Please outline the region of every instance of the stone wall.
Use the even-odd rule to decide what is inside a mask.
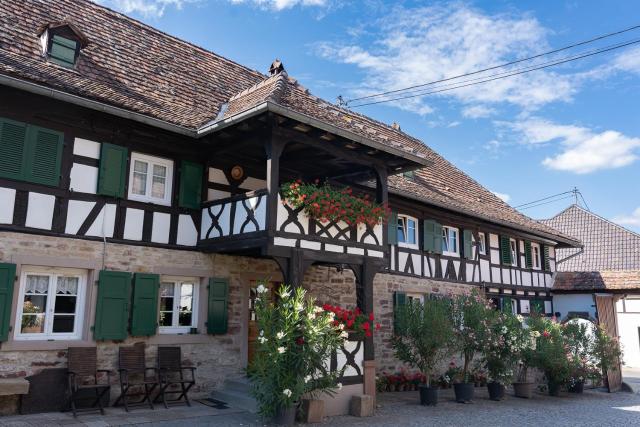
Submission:
[[[246,351],[246,313],[249,281],[257,279],[280,279],[281,274],[276,263],[270,260],[231,256],[204,254],[199,252],[107,243],[106,248],[102,242],[15,233],[0,233],[0,262],[66,267],[70,264],[95,263],[94,271],[101,270],[104,254],[104,269],[133,272],[150,272],[182,276],[189,272],[200,272],[203,277],[220,277],[229,279],[229,326],[227,334],[216,336],[206,335],[204,324],[206,309],[206,288],[201,287],[199,330],[199,335],[157,335],[149,338],[131,337],[122,342],[94,342],[89,327],[93,325],[94,307],[89,307],[85,315],[83,341],[79,342],[68,341],[54,342],[39,341],[35,342],[15,341],[10,331],[10,340],[0,344],[0,378],[23,377],[33,375],[44,369],[54,367],[66,367],[66,348],[70,345],[88,345],[97,347],[99,368],[117,370],[117,347],[143,342],[147,345],[146,357],[149,365],[154,367],[157,345],[181,345],[184,362],[197,367],[197,385],[192,389],[194,397],[205,395],[224,382],[225,378],[242,375],[246,357],[241,357]],[[89,282],[86,305],[95,304],[95,294]],[[15,287],[11,325],[15,324],[18,285]],[[111,392],[113,400],[119,393],[116,385]]]

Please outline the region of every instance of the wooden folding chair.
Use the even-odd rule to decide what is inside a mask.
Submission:
[[[97,406],[101,414],[104,415],[104,409],[102,399],[110,390],[110,370],[97,369],[97,353],[95,347],[72,347],[68,349],[68,384],[71,395],[70,402],[74,417],[77,417],[78,412],[93,412]],[[91,393],[90,390],[95,391],[95,399],[90,407],[86,408],[77,408],[77,400],[87,399],[87,392]],[[107,373],[107,380],[106,384],[99,384],[98,379],[98,373]]]
[[[189,366],[182,366],[181,353],[180,347],[158,347],[157,358],[157,363],[160,380],[160,390],[154,401],[155,403],[161,398],[166,409],[168,404],[179,403],[184,397],[184,401],[188,406],[192,406],[188,397],[188,392],[195,383],[195,367]],[[166,394],[178,394],[178,398],[167,400]],[[185,372],[191,373],[186,375]]]
[[[159,384],[159,379],[156,367],[146,367],[145,358],[145,349],[144,345],[137,344],[132,346],[119,348],[119,378],[121,390],[121,394],[114,403],[114,406],[122,402],[127,412],[131,406],[137,406],[144,405],[146,401],[150,409],[153,409],[151,394]],[[131,402],[129,399],[142,396],[142,400]],[[152,374],[148,374],[151,370]]]

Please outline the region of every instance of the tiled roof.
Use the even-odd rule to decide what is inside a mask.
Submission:
[[[553,228],[530,218],[516,210],[431,149],[425,147],[427,154],[426,158],[433,163],[429,166],[416,171],[412,179],[397,175],[389,178],[390,190],[401,194],[410,195],[442,207],[461,212],[496,223],[508,226],[548,238],[561,241],[566,245],[577,246],[581,243],[576,239]]]
[[[562,232],[582,241],[584,246],[583,251],[576,255],[579,251],[575,249],[559,249],[557,255],[558,261],[566,257],[567,260],[556,265],[559,271],[579,271],[640,270],[640,235],[639,235],[576,205],[572,205],[552,218],[541,222]]]
[[[595,292],[640,290],[640,270],[625,270],[623,271],[602,271],[580,272],[560,272],[556,274],[553,287],[553,291],[597,291]]]
[[[419,140],[399,130],[365,116],[337,106],[314,96],[284,72],[269,77],[87,0],[23,1],[0,0],[0,74],[124,109],[193,130],[224,120],[262,104],[272,104],[365,139],[434,162],[418,172],[413,180],[397,176],[390,179],[391,190],[423,201],[550,238],[556,238],[569,244],[578,244],[566,236],[519,213],[430,149]],[[88,45],[82,49],[75,69],[71,70],[46,61],[41,52],[38,30],[50,23],[61,21],[71,23],[88,38]]]
[[[266,101],[262,96],[271,89],[272,80],[263,74],[245,67],[87,0],[64,0],[48,1],[28,0],[16,1],[2,0],[0,4],[0,73],[129,110],[180,126],[194,130],[212,122],[230,99],[245,98],[232,112],[244,106]],[[340,109],[311,95],[290,79],[286,79],[287,89],[278,103],[295,111],[385,145],[421,157],[416,147],[420,142],[382,123]],[[37,30],[59,20],[71,23],[87,37],[89,45],[82,49],[74,71],[46,61],[42,54]]]

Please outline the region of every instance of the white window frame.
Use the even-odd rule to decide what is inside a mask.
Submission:
[[[406,238],[409,236],[409,232],[408,221],[414,221],[415,226],[414,227],[414,239],[415,243],[401,242],[398,238],[398,246],[401,247],[411,248],[415,249],[419,249],[418,228],[418,220],[410,215],[400,214],[398,216],[398,223],[396,227],[396,234],[400,221],[403,221],[403,230]]]
[[[18,302],[14,326],[15,331],[14,336],[15,340],[35,341],[66,340],[81,340],[83,331],[86,293],[88,272],[84,270],[64,268],[56,268],[37,266],[23,266],[20,276]],[[41,333],[22,333],[21,328],[27,275],[36,275],[49,276],[49,290],[47,296],[47,306],[45,309],[45,332]],[[76,310],[74,314],[74,333],[52,333],[55,302],[55,289],[58,276],[74,277],[78,277],[78,291],[76,295]]]
[[[540,270],[542,269],[541,262],[542,261],[541,254],[541,248],[539,244],[537,243],[533,243],[532,241],[531,245],[532,267],[535,270]],[[536,249],[537,251],[537,257],[536,254]]]
[[[192,328],[198,328],[199,295],[200,287],[200,281],[198,278],[184,277],[161,277],[160,284],[171,283],[174,285],[174,300],[172,321],[173,325],[171,326],[159,326],[158,330],[160,334],[189,334],[191,329]],[[193,284],[192,309],[192,321],[190,326],[178,326],[179,316],[179,304],[180,302],[179,291],[181,284]],[[158,302],[159,306],[158,313],[158,321],[159,323],[161,297],[158,293]],[[160,287],[157,291],[160,292]]]
[[[517,315],[518,313],[518,300],[512,298],[511,301],[511,311],[513,315]]]
[[[460,242],[459,235],[460,237],[459,229],[455,227],[449,226],[442,226],[443,234],[442,238],[443,240],[443,247],[442,254],[452,256],[460,256]],[[450,250],[445,251],[445,247],[444,240],[446,237],[448,244],[445,246],[450,247],[451,245],[449,244],[451,235],[450,234],[451,231],[455,231],[456,247],[456,251],[448,251]]]
[[[487,255],[486,246],[486,234],[483,232],[479,232],[478,235],[479,243],[478,248],[479,254],[483,255]]]
[[[425,295],[420,293],[407,293],[405,294],[407,303],[416,301],[420,303],[420,304],[424,304],[425,299]]]
[[[171,206],[174,162],[172,160],[154,156],[147,155],[136,152],[132,152],[130,160],[129,171],[128,199],[131,200],[168,206]],[[136,160],[148,164],[147,173],[147,179],[145,185],[145,195],[133,194],[134,166]],[[152,197],[153,169],[153,165],[164,166],[167,171],[165,178],[165,191],[164,198],[160,198]]]
[[[520,301],[519,299],[520,309],[520,310],[522,314],[529,314],[531,313],[530,304],[530,300],[525,299],[521,299]]]
[[[516,239],[510,238],[510,242],[511,262],[511,266],[513,266],[517,267],[518,265],[518,242]]]

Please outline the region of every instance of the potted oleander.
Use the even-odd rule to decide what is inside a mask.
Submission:
[[[454,334],[454,340],[456,348],[460,353],[460,357],[463,363],[460,379],[454,386],[455,398],[458,403],[472,402],[474,394],[474,384],[470,375],[471,364],[476,354],[482,354],[486,340],[490,332],[490,327],[497,313],[490,302],[475,289],[469,293],[458,295],[453,298],[450,313]]]
[[[591,322],[581,319],[572,319],[565,323],[563,331],[568,349],[568,354],[570,366],[570,375],[567,384],[567,392],[581,394],[584,388],[584,383],[593,370],[594,364],[593,358],[589,351],[593,348],[594,336],[593,325]]]
[[[568,382],[571,374],[572,366],[572,358],[569,349],[568,340],[564,332],[564,326],[556,321],[555,318],[548,318],[540,316],[531,316],[528,321],[528,325],[533,331],[537,331],[540,335],[536,340],[536,348],[534,354],[534,366],[543,371],[547,382],[549,395],[554,396],[558,396],[562,386]]]
[[[421,405],[437,405],[439,386],[432,384],[432,374],[438,362],[449,354],[449,346],[453,335],[451,319],[449,315],[450,303],[442,298],[427,299],[424,303],[413,302],[399,307],[395,313],[395,333],[391,341],[397,358],[412,367],[420,369],[425,382],[418,385]]]
[[[260,415],[279,425],[292,425],[295,421],[296,411],[303,398],[315,398],[322,394],[334,395],[341,387],[338,379],[343,373],[339,371],[329,371],[326,367],[326,362],[341,347],[348,335],[342,328],[334,325],[334,315],[317,306],[312,298],[307,298],[302,288],[291,289],[283,285],[277,292],[277,302],[272,302],[266,296],[267,288],[260,284],[257,289],[258,295],[255,306],[256,315],[259,333],[255,356],[247,371],[252,385],[252,394],[257,399]]]
[[[610,337],[607,333],[603,325],[598,325],[594,330],[594,337],[590,353],[593,358],[595,366],[592,373],[593,379],[603,381],[608,387],[608,378],[607,373],[610,369],[614,371],[618,369],[622,359],[622,352],[619,341],[617,337]]]

